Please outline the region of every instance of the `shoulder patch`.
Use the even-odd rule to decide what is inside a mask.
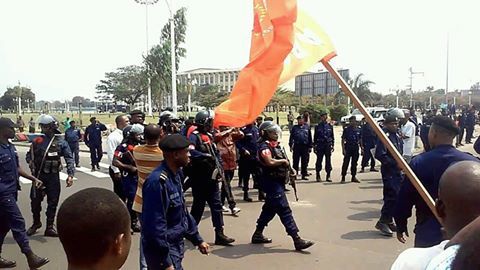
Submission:
[[[159,177],[162,182],[166,182],[167,178],[168,180],[168,175],[166,171],[163,171],[160,175]]]
[[[196,134],[200,133],[196,130],[192,132],[192,134]]]

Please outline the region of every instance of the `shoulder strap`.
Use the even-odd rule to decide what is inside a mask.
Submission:
[[[168,193],[166,185],[166,182],[168,178],[168,174],[165,170],[163,171],[162,171],[159,177],[160,181],[160,185],[162,186],[164,195],[165,196],[165,200],[163,202],[164,205],[164,209],[165,215],[167,214],[169,206],[167,205]]]

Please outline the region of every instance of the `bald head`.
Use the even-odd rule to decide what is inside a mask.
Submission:
[[[150,145],[158,144],[158,143],[160,140],[161,133],[162,131],[160,127],[157,125],[151,124],[147,126],[146,126],[144,130],[144,135],[146,143]]]
[[[462,161],[452,165],[445,171],[440,180],[439,187],[439,197],[437,203],[437,209],[442,220],[448,237],[451,237],[468,224],[480,215],[480,163],[473,161]]]

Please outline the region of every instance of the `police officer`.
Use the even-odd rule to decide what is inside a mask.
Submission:
[[[428,110],[426,114],[423,118],[422,124],[420,130],[420,136],[425,152],[429,151],[430,150],[430,146],[428,140],[428,135],[431,124],[431,122],[436,113],[435,114],[432,110]]]
[[[18,244],[22,252],[27,258],[28,264],[30,268],[35,269],[41,267],[50,261],[46,258],[40,258],[32,252],[26,232],[25,227],[25,222],[16,202],[18,189],[17,190],[18,178],[21,176],[33,181],[33,185],[38,187],[42,186],[42,181],[24,171],[19,165],[18,155],[14,146],[8,141],[15,137],[14,123],[11,119],[2,117],[0,120],[0,255],[4,240],[8,232],[11,230],[14,238]],[[0,264],[0,268],[12,268],[16,267],[16,262],[5,259],[0,256]]]
[[[462,142],[464,134],[465,134],[466,122],[466,114],[467,116],[466,110],[467,109],[463,108],[461,113],[457,118],[458,126],[459,130],[459,134],[457,137],[456,146],[463,146]]]
[[[375,168],[375,159],[371,151],[375,147],[377,139],[377,136],[372,127],[365,121],[361,129],[361,146],[363,154],[361,165],[361,171],[359,172],[363,173],[370,162],[370,171],[373,172],[378,172]]]
[[[299,171],[299,163],[301,158],[301,170],[302,180],[308,180],[309,175],[307,171],[309,156],[311,152],[313,144],[312,141],[312,137],[310,127],[307,123],[306,125],[304,118],[301,116],[297,117],[298,124],[292,128],[289,140],[290,151],[293,151],[293,168],[297,171],[297,175]]]
[[[107,127],[103,124],[96,120],[96,117],[91,117],[90,119],[91,125],[88,126],[85,131],[85,144],[89,147],[91,156],[91,161],[92,171],[95,171],[96,169],[100,170],[99,162],[101,161],[103,155],[102,144],[102,131],[106,131]]]
[[[332,153],[334,150],[334,137],[333,126],[327,122],[328,113],[321,111],[320,114],[320,123],[316,126],[315,130],[313,144],[314,142],[314,151],[317,156],[316,165],[316,181],[320,183],[321,179],[320,172],[322,168],[322,163],[324,155],[325,158],[326,181],[331,183],[331,170],[332,172],[331,157]]]
[[[162,128],[164,135],[180,133],[181,129],[180,130],[181,123],[180,119],[173,113],[169,111],[165,111],[160,114],[159,121],[158,125]]]
[[[67,142],[74,157],[74,159],[76,167],[80,167],[79,162],[80,162],[79,157],[79,142],[81,138],[81,132],[80,130],[76,128],[76,122],[72,120],[72,121],[69,122],[70,126],[65,132],[65,139]]]
[[[66,180],[67,188],[73,184],[74,169],[75,170],[73,157],[67,142],[59,136],[58,123],[52,116],[43,114],[39,117],[38,122],[44,135],[35,139],[26,155],[26,160],[35,176],[43,181],[45,189],[41,191],[33,186],[30,193],[31,203],[31,208],[33,216],[33,223],[26,233],[30,236],[35,234],[38,229],[42,227],[40,220],[41,205],[44,197],[47,196],[47,208],[46,215],[47,221],[47,225],[44,236],[55,237],[59,236],[54,226],[55,217],[61,189],[59,172],[62,171],[61,156],[63,156],[67,165],[67,170],[68,176]]]
[[[139,124],[144,125],[145,117],[145,113],[140,110],[134,110],[130,112],[130,122],[132,125],[135,124]]]
[[[139,228],[136,212],[134,212],[132,208],[137,188],[138,182],[137,168],[135,162],[133,155],[133,148],[141,143],[141,137],[144,131],[144,126],[140,124],[134,124],[134,125],[125,127],[123,130],[123,135],[124,139],[120,145],[115,149],[112,165],[120,169],[121,175],[121,179],[123,190],[123,194],[125,194],[127,207],[130,213],[131,221],[131,228],[133,232],[140,232],[140,226]]]
[[[259,131],[257,126],[253,123],[241,128],[241,132],[245,135],[242,139],[236,142],[236,144],[239,154],[239,159],[238,164],[239,168],[238,173],[239,181],[239,185],[242,185],[244,195],[243,197],[244,201],[248,202],[252,202],[252,199],[250,198],[248,193],[249,189],[249,185],[250,175],[251,175],[255,184],[254,185],[258,187],[256,175],[256,155],[258,148]],[[260,192],[259,195],[259,200],[265,198],[260,198]]]
[[[345,179],[350,161],[351,159],[351,181],[355,183],[361,182],[356,178],[357,166],[357,162],[359,157],[359,153],[361,137],[360,130],[358,127],[357,122],[355,116],[349,117],[349,124],[344,130],[342,136],[342,152],[344,156],[341,173],[342,177],[341,182],[345,184]]]
[[[466,128],[466,142],[467,144],[471,144],[472,142],[473,135],[475,123],[475,109],[472,105],[468,111],[466,116],[466,120],[465,124]]]
[[[381,210],[381,217],[374,227],[377,229],[385,236],[392,236],[396,229],[393,219],[394,212],[402,179],[401,171],[396,162],[384,144],[379,140],[378,140],[375,153],[375,157],[381,162],[381,172],[383,184],[383,198],[384,204]],[[403,111],[397,108],[388,110],[384,123],[384,131],[389,139],[401,155],[403,152],[403,141],[398,133],[399,129],[399,122],[405,118]]]
[[[460,161],[471,161],[480,162],[477,158],[468,153],[458,151],[452,144],[454,139],[459,132],[453,120],[447,117],[441,116],[437,116],[432,119],[429,137],[429,142],[432,149],[413,158],[409,165],[420,181],[434,200],[438,199],[438,191],[440,178],[448,167],[453,164]],[[404,243],[405,239],[404,236],[408,234],[407,220],[412,216],[412,209],[415,205],[416,212],[415,239],[415,247],[430,247],[438,244],[443,240],[443,236],[440,225],[434,215],[407,178],[402,183],[394,216],[397,227],[397,239]]]
[[[182,270],[182,261],[184,254],[184,238],[186,238],[199,249],[202,254],[208,254],[209,250],[209,245],[203,241],[198,231],[196,222],[186,209],[184,195],[182,190],[181,177],[181,168],[186,166],[189,161],[189,152],[188,148],[190,143],[187,139],[178,134],[173,134],[162,140],[160,144],[165,159],[160,166],[155,169],[147,178],[143,186],[142,229],[142,243],[148,268],[152,270],[160,270],[169,269]]]
[[[288,178],[289,170],[290,165],[286,157],[286,153],[282,149],[278,140],[281,130],[279,126],[270,121],[265,121],[260,127],[261,139],[257,155],[260,169],[259,179],[262,189],[266,194],[265,202],[260,215],[257,221],[257,226],[251,240],[253,244],[271,243],[272,239],[267,238],[263,234],[264,229],[273,218],[278,215],[288,234],[293,240],[296,251],[306,249],[313,245],[313,242],[302,239],[298,234],[299,231],[292,214],[285,192],[285,183]]]
[[[217,164],[221,164],[220,156],[213,142],[213,138],[211,134],[213,127],[213,121],[214,115],[213,111],[199,111],[195,118],[195,124],[197,128],[189,137],[190,142],[191,164],[187,174],[191,180],[193,200],[191,213],[198,225],[203,215],[205,204],[208,203],[211,213],[212,222],[215,229],[215,244],[228,246],[236,240],[225,236],[223,226],[224,226],[221,199],[221,194],[218,181],[219,177],[218,173]]]

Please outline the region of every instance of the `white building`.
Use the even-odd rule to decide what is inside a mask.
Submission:
[[[238,79],[240,69],[224,69],[202,68],[177,73],[177,79],[178,83],[185,85],[189,85],[194,79],[197,85],[215,85],[220,87],[220,90],[222,90],[230,92]],[[190,76],[190,82],[189,79],[189,74]]]

